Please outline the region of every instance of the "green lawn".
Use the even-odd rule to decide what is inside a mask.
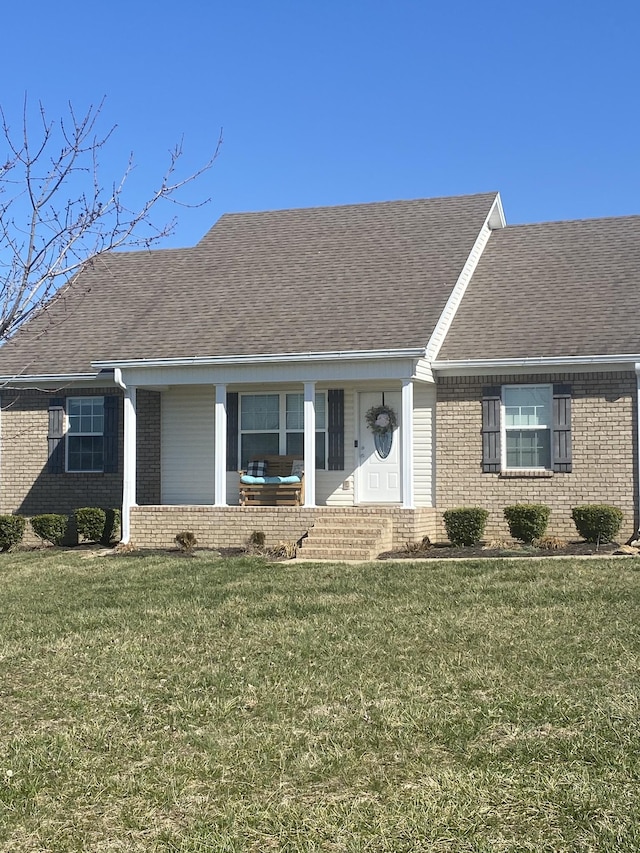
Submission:
[[[75,551],[0,555],[0,849],[4,851],[169,851],[187,853],[238,851],[437,851],[621,853],[640,850],[640,562],[636,559],[573,561],[380,562],[362,566],[270,564],[257,559],[217,560],[210,557],[127,556],[84,559]]]

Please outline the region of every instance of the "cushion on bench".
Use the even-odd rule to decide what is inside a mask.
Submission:
[[[293,484],[301,482],[301,478],[293,475],[289,476],[253,476],[249,474],[245,474],[240,477],[242,483],[255,485],[262,484]]]

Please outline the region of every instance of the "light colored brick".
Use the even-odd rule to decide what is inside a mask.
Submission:
[[[586,502],[608,503],[619,507],[626,514],[621,536],[628,537],[636,530],[635,486],[636,475],[634,414],[636,381],[634,372],[518,376],[518,383],[565,382],[572,385],[572,441],[573,469],[571,473],[554,473],[552,477],[539,479],[509,478],[481,472],[482,387],[513,383],[513,377],[476,377],[439,379],[436,421],[437,441],[437,463],[436,503],[438,510],[438,536],[445,538],[442,511],[457,506],[483,505],[491,513],[485,533],[489,537],[507,537],[508,529],[502,513],[506,505],[519,502],[545,503],[552,508],[548,533],[575,539],[577,535],[571,516],[571,507]]]

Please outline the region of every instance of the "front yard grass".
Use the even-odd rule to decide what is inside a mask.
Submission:
[[[0,849],[13,852],[144,851],[187,853],[246,851],[389,851],[622,853],[640,850],[640,680],[640,563],[636,558],[581,561],[380,562],[364,565],[269,563],[262,560],[137,556],[84,559],[75,552],[3,554],[0,563]]]

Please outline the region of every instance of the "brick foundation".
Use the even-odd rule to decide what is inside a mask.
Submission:
[[[264,531],[266,546],[274,546],[281,542],[296,541],[305,535],[319,514],[343,518],[349,515],[361,522],[383,516],[391,519],[393,527],[393,548],[399,548],[406,544],[419,541],[426,535],[433,539],[436,531],[436,514],[434,509],[404,509],[400,507],[309,508],[301,507],[269,507],[155,506],[136,506],[131,510],[131,540],[137,547],[175,548],[174,536],[181,530],[191,530],[195,535],[201,548],[243,547],[253,531]]]

